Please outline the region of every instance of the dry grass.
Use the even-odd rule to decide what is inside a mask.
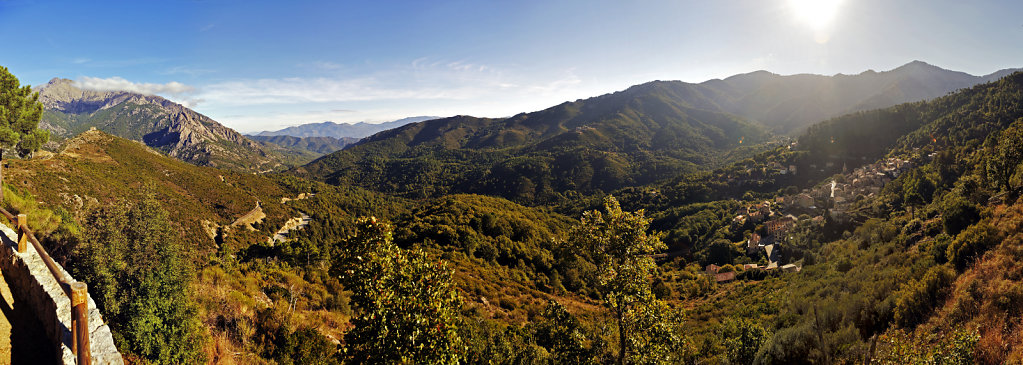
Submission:
[[[1013,205],[999,205],[992,210],[993,225],[1005,234],[1005,239],[997,246],[985,254],[959,277],[954,284],[952,294],[930,320],[916,329],[916,335],[939,332],[948,333],[964,328],[978,331],[981,337],[977,344],[975,356],[979,364],[1023,364],[1023,287],[1023,236],[1023,204],[1018,202]]]

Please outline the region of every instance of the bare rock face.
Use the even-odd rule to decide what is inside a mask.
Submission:
[[[168,155],[194,164],[247,171],[264,171],[277,169],[282,167],[278,159],[261,144],[250,140],[206,116],[159,96],[119,91],[109,92],[86,90],[76,87],[71,80],[55,78],[45,85],[36,88],[46,111],[39,127],[50,130],[52,135],[58,138],[69,138],[93,127],[111,134],[141,142]]]

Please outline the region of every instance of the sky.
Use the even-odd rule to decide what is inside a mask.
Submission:
[[[1023,1],[869,0],[655,0],[373,1],[137,1],[109,2],[0,0],[0,62],[25,84],[40,85],[55,77],[74,79],[80,87],[99,90],[126,90],[160,95],[186,105],[240,132],[253,132],[315,122],[380,122],[418,115],[500,117],[543,109],[563,102],[605,94],[653,80],[697,82],[760,70],[783,74],[856,74],[867,70],[886,71],[915,60],[976,75],[1023,66]]]

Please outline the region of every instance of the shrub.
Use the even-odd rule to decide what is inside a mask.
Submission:
[[[977,221],[980,217],[978,209],[971,203],[964,198],[954,194],[949,194],[943,202],[942,206],[943,216],[943,225],[945,232],[951,235],[956,235]]]
[[[954,271],[945,266],[934,266],[922,278],[906,284],[897,294],[897,301],[894,316],[897,323],[903,327],[912,327],[922,322],[928,317],[940,300],[945,298],[956,275]]]
[[[170,219],[152,194],[147,193],[142,200],[128,207],[113,205],[93,211],[85,218],[83,238],[73,250],[73,266],[76,275],[89,283],[97,304],[108,320],[119,349],[158,363],[200,363],[205,361],[203,349],[207,334],[198,318],[196,306],[187,294],[193,274],[186,260],[180,238],[170,223]]]
[[[954,263],[956,267],[960,271],[964,269],[977,258],[1000,241],[1000,234],[996,229],[986,222],[982,222],[967,228],[961,233],[956,238],[948,247],[947,256],[950,262]]]

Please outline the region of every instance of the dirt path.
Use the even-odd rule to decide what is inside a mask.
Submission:
[[[0,364],[52,364],[57,362],[52,346],[42,329],[41,325],[26,305],[17,305],[5,279],[0,275],[0,319]]]
[[[272,243],[281,242],[288,240],[288,233],[292,230],[300,229],[308,225],[311,220],[311,217],[300,211],[301,216],[290,219],[284,225],[275,235],[268,240]]]
[[[266,217],[265,213],[262,210],[260,201],[256,200],[256,207],[246,214],[239,218],[231,224],[232,227],[237,226],[245,226],[250,230],[254,230],[252,224],[262,221],[262,219]]]

